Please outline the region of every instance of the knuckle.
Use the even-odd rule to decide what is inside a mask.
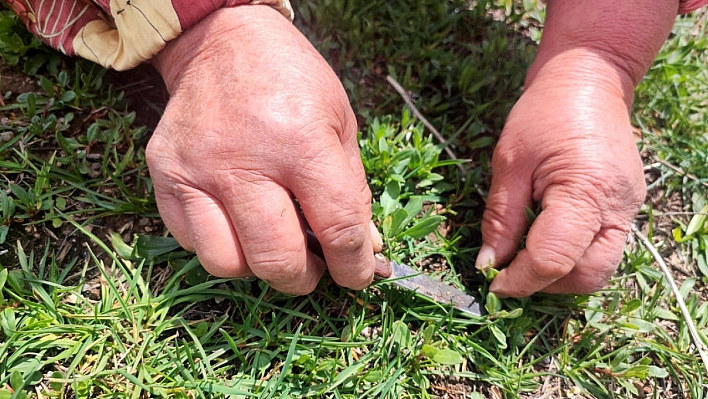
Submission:
[[[228,260],[230,259],[217,258],[198,251],[197,255],[200,262],[206,271],[213,276],[220,278],[233,278],[244,277],[248,275],[246,270],[238,259]]]
[[[575,267],[575,262],[571,257],[560,252],[554,249],[548,249],[544,248],[530,251],[531,268],[530,271],[532,277],[539,281],[552,282],[567,275]]]
[[[520,242],[522,233],[509,228],[510,224],[507,220],[510,210],[507,212],[502,212],[502,208],[498,207],[493,204],[488,204],[483,214],[482,225],[482,230],[485,240],[491,242],[501,240],[505,240],[513,242]]]
[[[364,224],[360,223],[356,223],[359,218],[353,216],[348,218],[341,218],[342,222],[337,223],[322,231],[321,235],[323,242],[329,249],[339,254],[348,254],[357,252],[363,248],[365,241],[365,234],[366,230]]]
[[[348,275],[345,281],[343,281],[339,284],[344,287],[356,290],[360,290],[365,288],[370,285],[373,280],[373,270],[366,268],[361,268],[358,272]]]
[[[497,148],[493,155],[491,164],[493,172],[498,174],[510,169],[511,169],[515,162],[514,161],[516,158],[512,151],[509,151],[502,148]]]
[[[364,184],[364,187],[362,193],[363,203],[366,205],[367,209],[370,209],[370,204],[372,203],[372,199],[373,197],[370,189],[368,185],[369,184]]]
[[[280,292],[291,295],[298,296],[307,295],[313,292],[317,286],[318,280],[307,281],[297,284],[292,284],[280,285],[276,283],[271,284],[271,283],[264,279],[267,282],[272,285],[272,287]]]
[[[255,254],[250,255],[249,265],[260,278],[270,283],[274,283],[297,280],[306,273],[306,266],[305,257],[298,253],[299,251],[291,249],[274,248]]]

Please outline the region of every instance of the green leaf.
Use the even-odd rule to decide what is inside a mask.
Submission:
[[[433,336],[435,332],[435,326],[431,325],[430,325],[423,330],[423,343],[426,344],[430,343],[432,340]]]
[[[378,370],[372,370],[367,373],[364,378],[365,381],[372,383],[380,382],[383,376],[383,375],[382,371]]]
[[[67,204],[66,202],[66,198],[62,197],[56,197],[55,200],[55,205],[59,210],[63,210],[65,209]]]
[[[49,97],[53,97],[55,92],[53,87],[53,83],[48,79],[46,77],[42,76],[40,79],[40,85],[45,92]]]
[[[8,233],[9,233],[9,226],[4,225],[0,225],[0,244],[2,244],[6,241]]]
[[[708,254],[704,253],[702,254],[697,254],[696,259],[697,265],[701,273],[704,277],[708,277],[708,262],[705,260],[708,256]]]
[[[639,309],[642,305],[642,301],[636,298],[631,300],[626,304],[624,305],[620,311],[621,314],[623,314],[627,315],[632,313]]]
[[[198,337],[202,337],[208,333],[209,327],[208,323],[204,322],[199,322],[196,326],[195,331],[195,335]]]
[[[496,313],[500,311],[502,306],[500,300],[494,293],[490,292],[487,295],[486,299],[485,308],[490,315]]]
[[[495,318],[504,319],[512,319],[520,317],[523,313],[523,309],[521,308],[517,308],[510,311],[503,310],[495,314]]]
[[[400,320],[398,320],[393,323],[391,335],[392,343],[398,345],[401,349],[410,347],[412,342],[412,337],[411,332],[407,324]]]
[[[25,283],[23,274],[21,270],[15,270],[17,269],[9,271],[7,279],[7,283],[12,290],[17,294],[23,294],[25,290]]]
[[[0,399],[10,399],[12,396],[12,392],[6,389],[0,389]]]
[[[7,307],[0,314],[0,328],[1,328],[6,340],[10,337],[14,336],[16,329],[16,323],[15,312],[12,307]]]
[[[385,185],[384,191],[381,195],[380,200],[381,205],[383,209],[383,216],[387,216],[391,214],[397,208],[399,203],[400,189],[400,183],[394,181],[390,181]]]
[[[8,275],[9,271],[1,266],[0,267],[0,292],[4,286],[7,280]]]
[[[425,356],[432,359],[435,356],[438,351],[436,348],[428,344],[424,344],[421,349],[421,353]]]
[[[67,91],[61,95],[60,100],[61,101],[65,103],[68,103],[72,101],[76,98],[76,94],[74,91],[68,90],[70,91]]]
[[[691,293],[698,279],[694,278],[687,278],[681,286],[679,290],[679,291],[681,295],[684,300],[686,299],[689,293]]]
[[[61,391],[64,385],[62,382],[61,382],[55,380],[61,380],[65,378],[64,374],[58,371],[54,371],[50,376],[50,380],[49,384],[50,388],[54,391]]]
[[[669,310],[662,308],[655,308],[654,310],[654,314],[655,314],[657,318],[665,320],[676,321],[680,319],[677,315]]]
[[[399,209],[394,210],[393,215],[388,216],[387,219],[391,218],[390,234],[385,234],[389,237],[398,235],[404,229],[411,219],[405,209]]]
[[[381,223],[381,228],[383,232],[385,237],[391,237],[393,232],[393,216],[389,215],[385,217]]]
[[[650,365],[648,368],[648,377],[658,378],[661,379],[666,378],[670,375],[669,374],[666,369],[656,366]]]
[[[698,232],[702,230],[708,217],[707,212],[708,214],[708,205],[702,208],[699,212],[699,214],[694,215],[688,225],[686,231],[685,236],[691,236]]]
[[[432,359],[434,362],[444,365],[452,365],[461,364],[465,359],[457,352],[453,350],[449,349],[441,349],[436,352]]]
[[[644,379],[648,377],[649,371],[649,366],[643,365],[637,365],[629,368],[623,373],[624,377],[629,378],[633,378]]]
[[[13,183],[14,184],[9,184],[9,187],[14,196],[23,204],[27,206],[28,205],[33,205],[33,199],[30,195],[28,191],[18,185]]]
[[[588,325],[594,325],[602,321],[604,317],[604,313],[599,309],[602,309],[602,303],[598,300],[592,300],[587,303],[587,308],[585,311],[585,315],[586,321]]]
[[[657,326],[657,325],[651,322],[647,321],[637,318],[630,318],[626,327],[632,328],[644,333],[648,333],[653,331]]]
[[[194,286],[205,282],[208,280],[210,275],[206,272],[204,268],[200,265],[201,266],[196,267],[188,272],[185,277],[185,282],[190,285]]]
[[[125,243],[121,235],[115,232],[111,232],[110,236],[111,242],[115,251],[117,255],[124,259],[129,260],[133,260],[136,258],[133,256],[134,248]]]
[[[136,255],[141,258],[145,258],[148,262],[159,256],[168,253],[180,247],[180,246],[174,238],[170,237],[163,237],[146,235],[139,237],[134,249]]]
[[[10,380],[9,378],[10,386],[14,389],[12,390],[18,391],[22,389],[24,384],[24,380],[23,379],[22,374],[20,371],[14,370],[10,375]]]
[[[269,368],[271,364],[271,360],[273,359],[273,353],[269,351],[258,350],[255,355],[253,359],[253,367],[258,371],[262,372]]]
[[[506,349],[507,347],[507,343],[505,334],[502,332],[500,328],[493,324],[488,325],[490,331],[496,340],[499,344],[500,349]]]
[[[674,239],[677,243],[682,243],[685,241],[682,234],[683,234],[682,231],[681,227],[677,227],[672,230],[672,235]]]
[[[424,237],[436,230],[439,225],[445,220],[445,217],[439,215],[435,215],[424,219],[416,223],[411,227],[404,231],[400,236],[406,236],[410,237],[414,239],[419,239]]]
[[[412,196],[409,200],[404,209],[410,218],[414,218],[420,213],[422,209],[423,201],[420,196]]]
[[[40,68],[47,62],[48,57],[44,54],[38,54],[28,58],[24,65],[24,73],[30,76],[35,76]]]

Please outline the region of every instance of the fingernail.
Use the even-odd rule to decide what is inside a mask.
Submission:
[[[380,253],[383,249],[383,241],[381,236],[376,226],[372,220],[370,223],[370,234],[374,253]]]
[[[485,244],[483,244],[479,252],[475,263],[475,267],[479,270],[484,270],[495,266],[495,252],[493,248]]]

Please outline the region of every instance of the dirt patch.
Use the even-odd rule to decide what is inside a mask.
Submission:
[[[41,90],[36,80],[24,74],[16,68],[7,66],[1,63],[0,64],[0,93],[2,93],[3,100],[7,100],[5,96],[8,92],[12,93],[7,97],[10,99],[15,98],[19,94],[29,92],[35,92]]]

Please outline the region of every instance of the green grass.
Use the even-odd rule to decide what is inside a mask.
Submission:
[[[196,258],[161,233],[143,152],[149,129],[137,124],[122,88],[108,85],[105,71],[88,63],[59,57],[31,38],[7,11],[0,14],[0,52],[3,58],[0,116],[0,286],[0,398],[265,398],[298,397],[359,398],[505,397],[705,398],[705,373],[669,286],[646,249],[634,241],[628,245],[618,272],[603,292],[581,297],[537,295],[523,300],[500,300],[487,293],[488,282],[472,266],[480,241],[479,227],[494,140],[521,89],[524,73],[533,56],[543,11],[533,2],[479,2],[470,10],[460,3],[429,0],[376,2],[327,0],[297,2],[298,25],[330,61],[343,82],[362,123],[359,143],[375,201],[372,211],[386,242],[386,254],[481,297],[488,314],[472,318],[381,281],[360,293],[339,288],[326,277],[311,296],[292,297],[277,293],[258,280],[208,279]],[[638,91],[633,122],[644,135],[639,144],[646,161],[650,196],[635,224],[650,235],[672,267],[703,340],[707,341],[708,223],[705,214],[708,155],[706,139],[708,68],[703,16],[679,18],[673,34]],[[383,77],[393,75],[411,94],[419,109],[448,138],[466,173],[444,155],[443,149],[404,108],[403,101]],[[8,92],[8,84],[29,77],[28,92]]]

